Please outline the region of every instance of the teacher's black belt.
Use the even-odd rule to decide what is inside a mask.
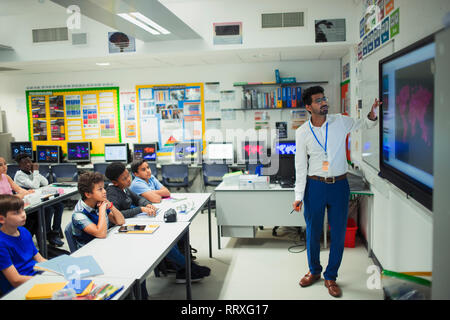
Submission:
[[[328,184],[332,184],[336,182],[337,181],[341,180],[346,179],[346,174],[343,174],[343,175],[331,177],[310,176],[307,177],[314,180],[316,180],[327,183]]]

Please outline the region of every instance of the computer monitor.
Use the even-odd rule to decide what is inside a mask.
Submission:
[[[126,143],[118,143],[116,144],[105,144],[104,146],[104,150],[105,162],[123,162],[128,163],[128,144]]]
[[[39,163],[49,163],[51,164],[56,163],[60,163],[61,161],[61,147],[56,145],[37,145],[36,148],[36,158],[37,156],[36,162]]]
[[[28,141],[24,141],[20,142],[12,142],[10,143],[11,151],[11,156],[14,161],[18,155],[22,154],[26,154],[34,161],[32,146],[32,142]]]
[[[295,155],[296,149],[296,144],[295,140],[281,140],[277,142],[275,147],[276,151],[276,154],[281,155]]]
[[[279,170],[278,168],[277,178],[282,186],[287,185],[291,187],[293,187],[295,180],[295,156],[293,155],[280,155],[279,160]]]
[[[222,143],[209,143],[207,149],[207,158],[210,162],[221,163],[233,163],[234,159],[234,152],[233,143],[230,143],[224,142]]]
[[[242,152],[244,159],[245,163],[265,163],[266,152],[265,147],[265,142],[263,141],[244,141],[242,144]]]
[[[156,161],[157,153],[157,144],[155,143],[143,143],[139,144],[134,144],[133,147],[134,147],[133,158],[135,160],[140,160],[142,159],[148,161],[154,162]]]
[[[200,161],[201,157],[201,147],[199,142],[195,141],[190,141],[192,142],[183,142],[175,144],[174,150],[175,162],[188,163],[193,163],[197,161]]]
[[[67,145],[67,162],[86,163],[90,163],[90,155],[91,143],[89,142],[68,142]]]

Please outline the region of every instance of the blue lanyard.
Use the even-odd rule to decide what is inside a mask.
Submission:
[[[326,154],[327,152],[327,144],[328,128],[328,121],[326,124],[326,132],[325,143],[325,147],[323,146],[317,138],[313,130],[311,125],[311,121],[309,121],[309,124],[311,131],[313,134],[316,140],[322,148],[322,150],[323,148]]]

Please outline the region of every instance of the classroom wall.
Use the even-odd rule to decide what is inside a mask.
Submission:
[[[384,268],[397,271],[432,271],[433,234],[433,213],[414,200],[406,197],[405,193],[387,181],[378,177],[378,169],[364,160],[362,156],[362,146],[364,139],[362,132],[357,132],[352,135],[352,154],[354,162],[362,169],[366,178],[369,182],[374,195],[371,199],[364,199],[361,208],[361,227],[376,257]],[[355,49],[349,50],[352,73],[351,103],[352,107],[352,115],[356,116],[356,105],[359,98],[364,100],[362,116],[365,116],[370,108],[370,102],[367,97],[363,99],[364,87],[373,86],[373,94],[372,101],[377,96],[378,88],[378,78],[376,73],[378,69],[378,61],[386,56],[403,48],[443,27],[443,18],[450,10],[450,2],[445,0],[428,1],[414,0],[395,0],[395,6],[400,8],[400,34],[395,37],[390,48],[383,48],[364,59],[362,63],[357,63]],[[362,12],[362,8],[357,12]]]
[[[120,92],[134,91],[136,85],[173,83],[206,82],[220,82],[220,90],[236,90],[236,107],[240,107],[241,99],[241,87],[233,87],[233,82],[242,81],[254,82],[269,81],[274,81],[274,70],[279,69],[281,73],[296,77],[298,81],[315,81],[324,80],[330,82],[325,86],[333,112],[337,112],[339,108],[339,60],[310,60],[308,61],[292,61],[288,62],[217,65],[204,65],[184,67],[133,69],[87,72],[55,73],[20,75],[14,75],[6,77],[0,77],[0,100],[3,108],[6,112],[9,131],[16,140],[28,139],[27,119],[24,115],[25,107],[25,91],[27,86],[36,86],[79,83],[112,83],[120,88]],[[225,129],[246,129],[254,128],[254,111],[236,111],[236,121],[223,120],[222,130],[225,137]],[[294,132],[290,127],[290,110],[267,110],[270,117],[270,123],[274,126],[276,121],[287,121],[289,126],[288,132],[290,138],[294,138]],[[127,142],[137,142],[131,139]]]

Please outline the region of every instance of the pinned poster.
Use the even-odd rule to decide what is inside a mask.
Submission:
[[[389,24],[390,26],[389,16],[388,16],[382,21],[381,26],[381,44],[383,44],[387,42],[390,39],[389,34]]]
[[[399,26],[400,28],[399,21],[400,17],[399,8],[397,8],[390,16],[390,37],[392,38],[398,34],[399,34],[400,31]]]

